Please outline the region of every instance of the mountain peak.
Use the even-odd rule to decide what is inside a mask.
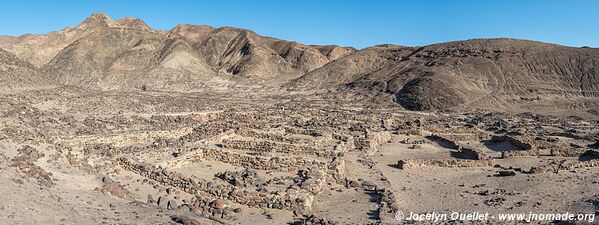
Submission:
[[[97,13],[92,13],[92,15],[88,18],[91,19],[95,19],[106,20],[110,20],[110,18],[106,13],[100,12],[95,12]]]
[[[94,28],[106,29],[107,28],[116,28],[136,30],[152,30],[143,20],[136,18],[131,17],[127,17],[116,20],[111,19],[107,14],[99,12],[101,13],[94,13],[89,17],[82,22],[77,28],[83,29]]]
[[[115,22],[119,25],[119,27],[137,30],[151,30],[151,28],[142,20],[137,18],[131,17],[124,17],[126,18],[119,19]]]
[[[93,14],[82,22],[78,27],[81,28],[89,28],[93,27],[96,28],[108,28],[115,25],[115,21],[112,20],[109,16],[104,13],[93,13]]]

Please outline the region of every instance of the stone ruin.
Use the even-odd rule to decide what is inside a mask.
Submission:
[[[325,180],[324,174],[314,173],[308,173],[298,189],[284,193],[266,193],[231,185],[223,182],[219,183],[195,177],[186,177],[180,174],[149,165],[137,164],[125,158],[121,158],[117,161],[123,168],[167,186],[175,187],[195,196],[202,196],[211,200],[222,199],[227,200],[252,207],[269,208],[283,209],[295,211],[308,211],[311,207],[315,192],[318,192]]]
[[[163,122],[152,122],[177,131],[177,135],[151,137],[145,142],[127,145],[121,145],[108,141],[98,142],[90,141],[78,146],[70,146],[68,151],[81,152],[82,161],[72,161],[82,165],[83,159],[106,160],[115,159],[116,165],[150,182],[157,187],[164,187],[186,194],[186,199],[173,199],[170,195],[159,194],[157,198],[149,197],[147,203],[166,209],[184,209],[202,216],[226,223],[243,207],[289,210],[304,218],[303,222],[334,224],[334,221],[318,217],[311,213],[314,203],[319,200],[324,190],[337,185],[343,188],[359,190],[377,197],[378,215],[382,221],[394,221],[392,214],[398,210],[397,200],[388,182],[367,180],[348,175],[348,159],[354,160],[370,170],[376,170],[376,164],[371,157],[379,155],[382,146],[394,141],[397,135],[418,136],[398,142],[418,151],[426,150],[422,146],[437,142],[443,142],[443,147],[456,154],[447,154],[447,158],[434,158],[402,159],[390,166],[405,170],[426,169],[432,167],[455,168],[494,168],[499,160],[512,157],[527,157],[538,156],[552,148],[551,156],[588,157],[579,162],[558,164],[517,171],[524,173],[540,173],[568,169],[596,167],[598,160],[595,152],[579,153],[582,149],[565,142],[529,132],[506,131],[510,124],[498,126],[486,121],[457,121],[453,119],[435,118],[427,120],[416,116],[391,117],[379,115],[349,115],[342,112],[313,112],[306,118],[297,114],[282,116],[267,110],[263,112],[235,112],[226,110],[219,113],[193,116],[194,120],[186,119],[166,120],[184,124],[179,127]],[[204,166],[214,164],[219,166],[211,176],[191,175],[177,169],[184,167]],[[518,148],[504,151],[501,158],[484,146],[483,142],[505,142]],[[93,165],[97,169],[103,165]]]

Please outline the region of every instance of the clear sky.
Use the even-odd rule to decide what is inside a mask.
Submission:
[[[262,35],[302,42],[308,44],[335,44],[360,48],[387,43],[411,46],[419,46],[433,43],[474,38],[508,37],[535,40],[572,46],[586,46],[599,47],[599,1],[595,0],[417,0],[410,1],[359,0],[243,0],[233,1],[218,0],[206,1],[102,0],[48,0],[44,1],[32,0],[18,1],[3,1],[0,7],[0,35],[19,35],[27,33],[45,33],[77,24],[94,12],[104,12],[114,19],[130,16],[140,18],[153,28],[167,30],[181,23],[239,27],[251,29]]]

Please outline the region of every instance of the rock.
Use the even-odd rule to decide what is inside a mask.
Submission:
[[[203,224],[198,220],[187,216],[180,216],[175,215],[171,216],[171,218],[174,222],[185,225],[199,225]]]
[[[102,194],[103,193],[107,193],[120,198],[125,198],[126,196],[126,190],[118,183],[108,179],[103,179],[107,181],[103,186],[101,189]]]
[[[531,167],[528,171],[524,171],[524,172],[529,174],[542,173],[543,171],[543,169],[541,168],[535,167]]]
[[[505,176],[515,176],[516,174],[516,172],[512,170],[499,170],[497,175],[496,176],[504,177]]]
[[[177,209],[184,212],[190,212],[193,210],[186,204],[182,204],[184,205],[179,206]]]
[[[169,209],[173,210],[178,208],[178,206],[176,200],[169,200],[168,202],[167,209]]]
[[[155,201],[152,195],[150,194],[148,194],[147,199],[147,204],[154,204],[155,202]]]
[[[114,182],[112,179],[107,176],[103,176],[101,180],[102,180],[103,184],[104,183]]]
[[[203,213],[204,212],[204,208],[197,206],[193,206],[192,205],[191,210],[194,214],[198,214],[199,215]]]
[[[502,197],[496,197],[498,198],[489,199],[484,201],[484,204],[488,206],[494,206],[501,205],[506,199]]]
[[[372,191],[376,191],[377,189],[377,185],[370,181],[364,181],[363,184],[364,189],[367,190]]]
[[[169,199],[163,196],[160,196],[158,199],[157,203],[158,207],[167,209],[168,207],[168,203]]]
[[[242,187],[246,185],[244,183],[241,179],[235,178],[233,181],[233,185],[238,187]]]
[[[225,205],[225,201],[222,199],[218,199],[214,201],[213,200],[212,207],[219,209],[224,207]]]

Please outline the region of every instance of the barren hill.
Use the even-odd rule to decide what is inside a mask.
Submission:
[[[2,90],[11,89],[15,89],[28,88],[36,86],[53,84],[42,76],[41,76],[35,67],[29,63],[23,61],[18,58],[12,54],[1,49],[0,50],[0,83],[2,87]]]
[[[3,37],[3,45],[5,49],[41,68],[44,72],[64,84],[74,85],[95,86],[108,89],[146,85],[159,89],[170,89],[174,87],[192,89],[218,75],[228,75],[255,78],[283,76],[293,78],[315,69],[337,58],[355,51],[354,49],[334,46],[310,46],[262,36],[248,30],[228,27],[216,28],[206,26],[180,25],[168,31],[153,30],[141,20],[133,18],[113,20],[104,14],[98,13],[91,16],[77,26],[50,33],[17,38],[11,37]]]
[[[437,44],[418,48],[391,46],[379,46],[368,48],[330,63],[291,82],[290,87],[298,89],[319,89],[332,86],[347,91],[364,90],[391,93],[399,104],[408,109],[419,110],[434,110],[464,107],[493,108],[512,107],[516,104],[531,105],[537,104],[550,106],[555,102],[577,104],[583,108],[596,108],[599,95],[599,49],[576,48],[523,40],[509,39],[476,39],[472,40]]]

